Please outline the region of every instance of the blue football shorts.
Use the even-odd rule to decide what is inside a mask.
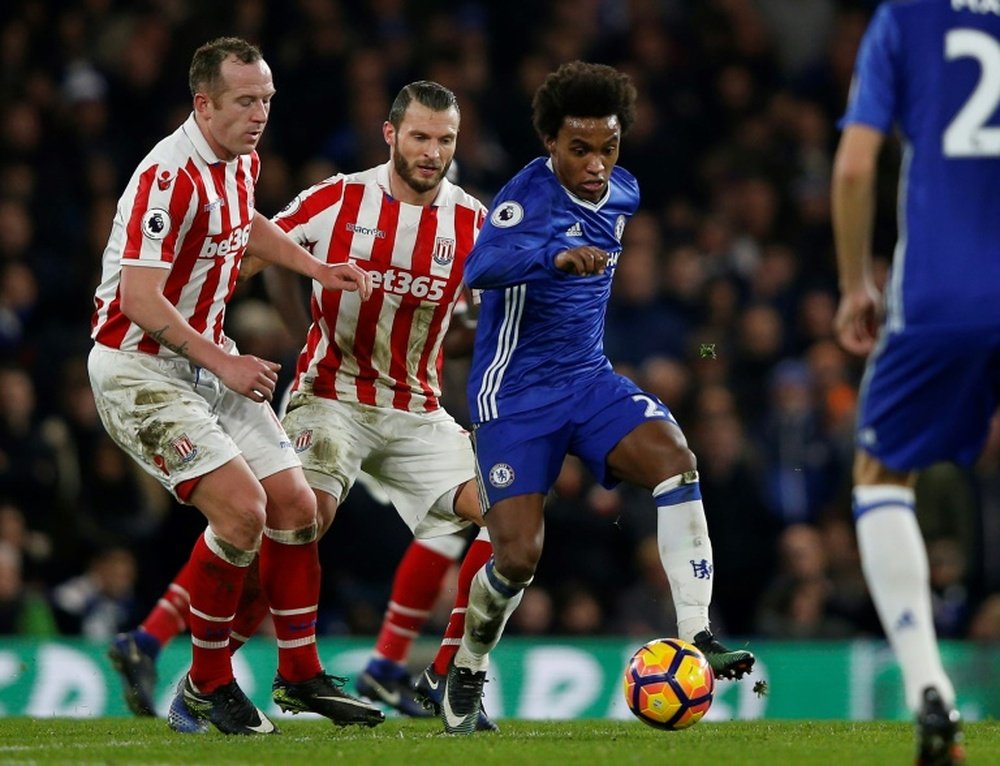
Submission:
[[[997,406],[1000,380],[1000,329],[967,328],[940,330],[908,328],[900,332],[884,334],[869,358],[860,392],[856,438],[856,445],[895,471],[918,470],[938,461],[952,461],[966,466],[975,461],[985,443],[991,418]]]
[[[473,433],[480,490],[489,507],[504,498],[531,493],[547,493],[555,482],[567,454],[573,454],[581,459],[600,483],[609,489],[619,482],[607,473],[606,457],[623,438],[641,424],[649,420],[666,420],[677,424],[668,408],[656,397],[639,389],[632,381],[610,370],[593,380],[566,390],[565,398],[547,406],[500,417],[477,425]]]

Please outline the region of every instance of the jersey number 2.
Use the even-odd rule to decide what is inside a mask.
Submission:
[[[956,29],[948,32],[945,38],[945,56],[948,61],[963,57],[971,57],[977,60],[981,69],[980,78],[970,97],[945,130],[943,136],[943,154],[948,157],[983,157],[1000,155],[1000,127],[985,127],[1000,102],[1000,44],[990,35],[974,29]]]
[[[663,415],[658,403],[649,396],[641,394],[636,394],[631,397],[634,402],[645,404],[644,418],[652,418]]]

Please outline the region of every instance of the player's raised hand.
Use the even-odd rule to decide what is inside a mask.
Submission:
[[[557,269],[573,274],[583,276],[604,274],[608,261],[608,254],[599,248],[587,245],[570,249],[560,253],[555,257],[554,264]]]
[[[249,354],[242,355],[230,355],[216,372],[222,383],[232,390],[255,401],[272,401],[281,365]]]
[[[334,290],[357,291],[362,300],[366,300],[370,297],[372,290],[372,279],[368,272],[351,263],[339,263],[337,264],[326,264],[316,278],[325,289]]]
[[[834,321],[834,328],[839,342],[847,351],[862,356],[867,355],[875,345],[882,311],[882,297],[873,285],[864,285],[856,289],[843,294]]]

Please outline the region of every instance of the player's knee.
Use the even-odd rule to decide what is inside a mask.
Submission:
[[[541,553],[541,543],[527,542],[526,543],[502,550],[494,549],[495,563],[496,570],[513,582],[527,582],[534,576]]]
[[[242,502],[236,497],[212,519],[212,525],[219,537],[241,550],[252,550],[257,548],[265,524],[265,507],[263,495],[259,499],[247,498]]]
[[[897,484],[912,487],[915,482],[915,474],[908,472],[900,472],[892,470],[877,458],[862,450],[857,450],[853,466],[853,480],[855,485]]]
[[[268,525],[278,529],[299,529],[317,523],[317,504],[316,497],[312,489],[302,481],[279,497],[269,498],[268,509]]]

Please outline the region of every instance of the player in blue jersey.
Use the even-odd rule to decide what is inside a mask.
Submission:
[[[953,687],[943,668],[932,619],[927,556],[914,512],[914,489],[917,471],[940,460],[971,464],[985,442],[989,420],[997,405],[1000,341],[1000,218],[993,203],[1000,169],[1000,6],[978,0],[917,0],[883,4],[874,16],[861,45],[836,160],[833,185],[833,214],[842,296],[835,323],[840,341],[849,351],[868,356],[858,416],[854,478],[854,511],[864,572],[886,634],[902,668],[907,702],[918,719],[918,764],[956,764],[965,762]],[[899,189],[899,236],[884,300],[872,281],[871,238],[878,153],[888,132],[896,128],[905,149]]]
[[[625,480],[651,489],[658,507],[658,536],[662,562],[671,584],[680,635],[703,649],[718,676],[738,678],[750,671],[755,660],[751,652],[726,650],[709,631],[708,612],[712,589],[713,561],[694,457],[667,406],[613,371],[603,349],[605,314],[625,223],[639,206],[639,190],[633,175],[616,166],[621,138],[634,121],[636,92],[627,76],[607,66],[573,62],[550,74],[534,96],[534,125],[549,155],[529,163],[501,191],[465,267],[466,283],[483,292],[469,386],[480,487],[495,556],[473,578],[463,640],[447,676],[441,715],[447,733],[473,732],[490,654],[534,574],[543,543],[543,503],[568,452],[579,456],[606,487]]]

